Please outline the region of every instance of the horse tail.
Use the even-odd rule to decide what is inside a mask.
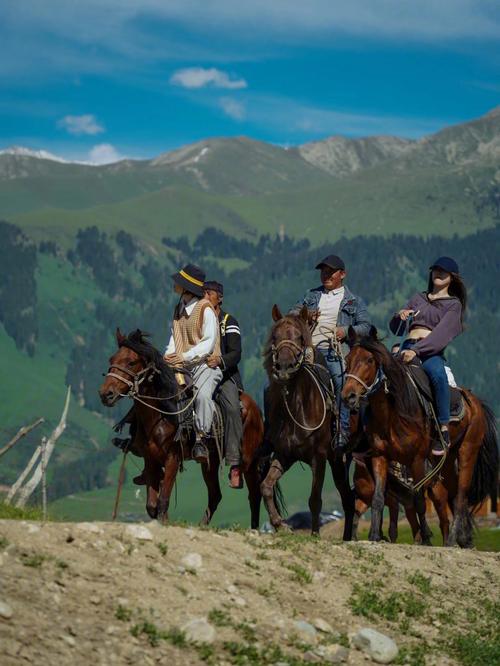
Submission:
[[[496,496],[498,483],[499,465],[499,453],[497,437],[496,418],[491,408],[482,401],[480,401],[484,416],[486,428],[484,436],[480,446],[477,459],[474,467],[472,479],[468,494],[468,502],[470,507],[474,510],[478,509],[481,503],[489,496]]]

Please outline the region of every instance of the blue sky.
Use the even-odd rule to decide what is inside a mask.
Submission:
[[[358,136],[384,133],[417,138],[448,125],[478,117],[500,103],[500,13],[495,0],[308,0],[248,0],[244,3],[231,0],[2,0],[0,7],[0,41],[3,55],[0,64],[0,149],[14,144],[50,151],[67,158],[106,162],[122,156],[147,157],[206,137],[243,135],[284,145],[298,144],[336,134]]]

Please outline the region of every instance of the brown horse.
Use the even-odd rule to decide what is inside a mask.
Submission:
[[[369,539],[375,541],[381,538],[380,530],[388,472],[389,461],[396,461],[408,467],[415,484],[424,479],[426,462],[431,457],[430,450],[434,434],[431,423],[424,413],[414,387],[408,378],[407,369],[399,359],[393,357],[377,337],[377,330],[372,326],[367,337],[358,340],[353,329],[349,329],[350,352],[347,357],[347,371],[342,396],[351,409],[358,409],[362,398],[368,399],[370,414],[366,429],[372,452],[372,464],[375,483]],[[481,503],[490,492],[498,473],[498,452],[494,416],[489,408],[469,391],[463,390],[465,413],[460,422],[450,424],[451,447],[445,464],[443,484],[450,495],[448,501],[453,502],[454,518],[447,545],[472,546],[472,509]],[[421,491],[416,505],[423,544],[430,544],[430,531],[425,518],[425,501]],[[456,462],[458,469],[457,488],[453,488],[451,471]]]
[[[390,543],[396,543],[398,536],[398,521],[400,504],[404,507],[405,515],[410,526],[415,543],[422,543],[418,518],[415,508],[415,498],[409,489],[403,488],[389,473],[385,496],[385,504],[389,510],[389,528],[388,532]],[[358,460],[356,454],[353,455],[356,464],[354,472],[354,482],[356,498],[355,505],[355,513],[353,531],[353,539],[357,541],[357,529],[361,516],[371,507],[375,490],[375,482],[372,472],[372,466],[370,456],[363,460]],[[453,503],[449,504],[449,492],[439,477],[427,491],[435,507],[439,520],[443,541],[443,546],[447,544],[449,536],[449,524],[448,507],[453,511]],[[449,486],[453,484],[447,471],[441,473],[448,479]],[[443,469],[449,467],[448,462]],[[452,475],[454,470],[450,470]]]
[[[272,315],[275,322],[264,352],[265,366],[270,382],[268,395],[270,428],[269,437],[274,447],[274,457],[269,471],[261,486],[261,490],[272,526],[278,529],[282,526],[282,519],[273,499],[273,489],[280,477],[297,461],[302,461],[311,466],[313,479],[309,503],[312,519],[312,535],[319,534],[319,521],[322,504],[322,491],[327,459],[330,465],[333,477],[340,494],[345,515],[344,540],[351,540],[354,509],[354,494],[349,484],[347,467],[340,456],[335,455],[333,446],[334,400],[326,394],[321,384],[325,382],[318,377],[311,362],[313,351],[307,308],[303,308],[299,315],[288,315],[283,317],[278,307],[274,305]],[[329,377],[327,369],[322,366],[320,370],[328,383]]]
[[[152,346],[140,329],[125,337],[118,329],[116,335],[118,350],[109,360],[110,369],[99,391],[103,404],[111,408],[124,396],[133,397],[138,428],[133,444],[144,458],[147,489],[147,512],[153,518],[158,518],[163,524],[167,522],[170,497],[177,474],[183,460],[191,460],[191,443],[176,441],[175,437],[177,429],[175,414],[179,408],[176,400],[181,390],[176,381],[173,368],[167,365],[159,351]],[[241,398],[243,405],[243,471],[248,489],[252,528],[258,528],[261,497],[260,489],[259,452],[263,437],[263,423],[260,411],[254,400],[244,393]],[[209,446],[209,463],[201,465],[203,478],[208,489],[208,505],[201,521],[202,526],[209,523],[222,497],[219,481],[219,454],[213,440]]]

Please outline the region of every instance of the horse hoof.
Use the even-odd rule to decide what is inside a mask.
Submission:
[[[150,505],[146,505],[146,510],[150,518],[155,519],[158,517],[158,507],[156,506]]]

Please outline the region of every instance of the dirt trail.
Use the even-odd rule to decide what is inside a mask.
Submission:
[[[0,521],[0,663],[5,666],[34,662],[38,665],[129,664],[279,664],[338,663],[341,658],[354,665],[370,663],[372,659],[353,647],[352,636],[362,627],[372,627],[395,639],[400,651],[395,663],[426,664],[460,664],[460,636],[472,626],[489,641],[499,589],[499,554],[371,543],[344,544],[325,538],[317,540],[295,535],[263,535],[250,531],[207,530],[174,526],[162,527],[155,523],[136,525],[101,523],[39,523],[23,521]],[[205,618],[215,631],[207,643],[197,645],[178,630],[194,618]],[[203,623],[200,632],[212,632]]]

